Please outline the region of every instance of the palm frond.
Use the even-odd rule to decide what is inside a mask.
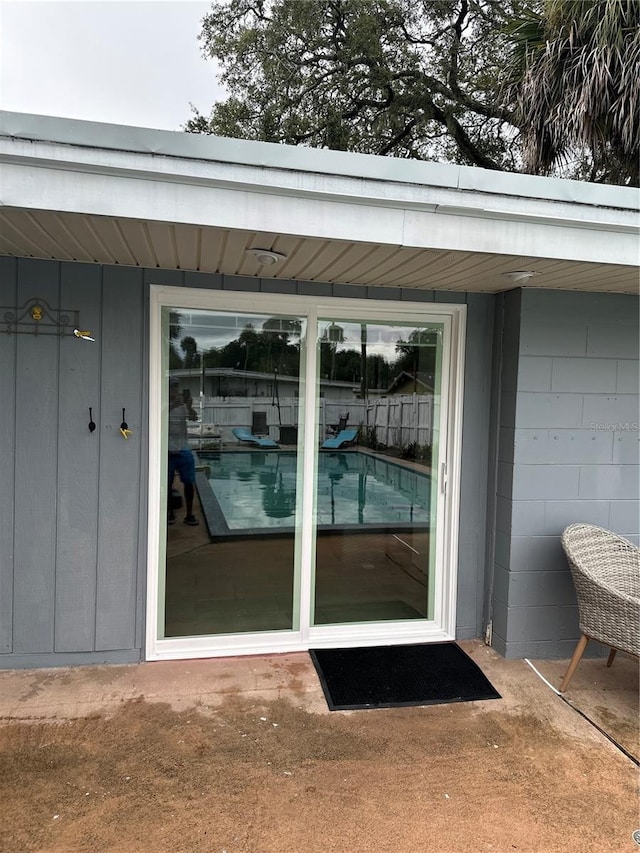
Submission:
[[[637,184],[640,155],[640,98],[638,81],[640,77],[640,0],[546,0],[542,16],[527,16],[512,25],[514,49],[513,67],[517,102],[523,137],[523,152],[526,171],[547,173],[555,162],[573,149],[585,148],[590,151],[596,171],[605,171],[610,158],[617,174],[626,169],[626,180]]]

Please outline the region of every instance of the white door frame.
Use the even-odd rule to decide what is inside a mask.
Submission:
[[[147,591],[145,659],[150,660],[192,658],[305,650],[311,647],[348,646],[455,640],[458,542],[466,306],[462,304],[393,302],[389,301],[248,293],[151,285],[150,292],[149,439]],[[161,534],[161,496],[165,472],[161,423],[163,344],[161,320],[162,307],[306,316],[308,337],[315,345],[307,347],[303,380],[305,389],[304,422],[306,431],[302,454],[302,522],[299,553],[300,601],[300,630],[169,638],[159,638],[158,631],[162,623],[159,604],[164,603],[163,591],[165,564],[164,544]],[[436,553],[437,563],[434,620],[356,624],[345,626],[309,626],[315,536],[312,521],[315,492],[314,470],[317,440],[315,407],[316,367],[315,331],[318,316],[379,322],[415,324],[431,320],[443,323],[447,334],[443,335],[440,442]]]

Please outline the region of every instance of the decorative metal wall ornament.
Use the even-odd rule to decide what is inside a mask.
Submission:
[[[0,330],[8,334],[30,334],[37,335],[73,336],[86,340],[94,341],[89,330],[79,330],[79,310],[58,309],[52,308],[43,298],[35,297],[27,300],[21,307],[0,307],[3,316]]]

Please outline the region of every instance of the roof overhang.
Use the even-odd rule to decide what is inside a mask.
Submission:
[[[0,113],[0,254],[211,272],[234,275],[440,290],[495,292],[518,286],[506,273],[524,269],[537,274],[525,283],[535,287],[636,293],[638,289],[638,218],[640,193],[633,189],[495,172],[447,164],[428,163],[27,115]],[[252,248],[271,249],[287,258],[267,268],[246,252]]]

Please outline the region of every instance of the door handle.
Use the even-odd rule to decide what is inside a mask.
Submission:
[[[448,479],[447,464],[446,462],[441,462],[440,471],[440,488],[442,494],[446,494],[447,488]]]

